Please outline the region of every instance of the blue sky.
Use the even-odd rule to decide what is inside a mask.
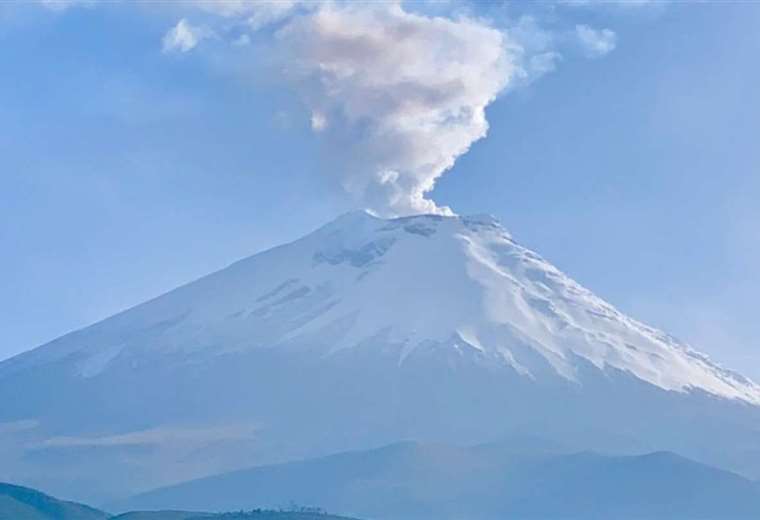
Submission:
[[[77,5],[56,9],[25,3],[0,5],[0,295],[0,358],[5,358],[138,303],[258,251],[298,237],[358,204],[325,176],[328,153],[310,124],[311,114],[297,88],[274,77],[266,46],[226,46],[214,35],[186,52],[162,52],[162,38],[183,17],[198,27],[216,23],[208,13],[121,3]],[[412,4],[406,9],[454,17],[461,10],[508,33],[522,29],[521,42],[553,54],[553,68],[506,89],[487,109],[489,136],[476,142],[438,182],[430,198],[460,214],[492,213],[517,237],[623,311],[676,335],[730,367],[760,378],[757,311],[760,282],[760,94],[760,3],[610,5],[593,3],[545,4]],[[614,49],[596,56],[570,37],[579,25],[615,32]],[[254,36],[264,42],[273,36],[265,27]]]

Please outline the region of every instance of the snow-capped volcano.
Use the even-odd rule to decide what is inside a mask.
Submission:
[[[253,349],[309,349],[327,357],[343,350],[369,344],[397,351],[399,364],[417,348],[448,349],[508,366],[526,377],[535,378],[548,368],[565,378],[578,381],[577,361],[586,360],[599,369],[616,368],[666,390],[687,391],[697,388],[718,396],[760,403],[760,388],[749,380],[723,369],[671,337],[626,316],[579,285],[535,253],[517,244],[492,217],[445,217],[429,215],[383,220],[361,211],[345,215],[299,241],[262,253],[84,331],[85,337],[66,337],[2,367],[5,371],[78,353],[77,370],[82,377],[93,377],[134,348],[214,354]],[[117,333],[103,341],[84,339],[96,332]],[[157,333],[129,338],[130,331],[152,329]]]
[[[180,470],[185,478],[263,460],[269,461],[408,438],[436,437],[465,442],[498,435],[511,429],[563,432],[575,430],[588,442],[598,430],[633,439],[636,444],[668,449],[673,438],[689,446],[683,437],[695,422],[710,424],[719,412],[744,426],[756,418],[760,386],[721,367],[667,335],[626,316],[573,281],[535,253],[517,244],[492,217],[446,217],[425,215],[387,220],[353,211],[295,242],[263,252],[141,305],[0,364],[0,395],[6,404],[0,412],[0,435],[9,430],[22,450],[6,454],[9,466],[36,484],[39,476],[55,474],[45,456],[89,448],[116,454],[90,463],[125,464],[129,469],[102,492],[111,495],[149,485],[171,482]],[[95,467],[81,470],[81,482],[97,479]],[[154,447],[147,457],[135,447]]]

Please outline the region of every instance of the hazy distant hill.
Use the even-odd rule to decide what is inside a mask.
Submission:
[[[0,483],[0,520],[103,520],[110,518],[108,514],[85,505],[72,502],[62,501],[30,488]]]
[[[291,501],[318,505],[328,510],[366,518],[396,520],[488,519],[637,520],[747,520],[760,518],[760,488],[756,483],[735,474],[700,464],[671,453],[661,452],[638,456],[605,456],[593,453],[559,454],[545,450],[526,455],[508,444],[483,445],[471,448],[401,443],[376,450],[352,452],[299,462],[253,468],[189,482],[141,495],[128,502],[129,507],[174,507],[224,510],[281,504]]]

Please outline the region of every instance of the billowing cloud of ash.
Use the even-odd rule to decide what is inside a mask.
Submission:
[[[206,45],[236,50],[235,57],[262,34],[271,46],[255,55],[273,57],[284,84],[300,92],[309,112],[311,127],[327,150],[323,167],[333,181],[355,200],[356,205],[386,216],[422,213],[452,213],[429,198],[436,182],[472,144],[488,133],[485,108],[505,89],[528,83],[553,70],[564,57],[557,49],[558,44],[574,46],[588,58],[599,58],[613,51],[618,41],[614,31],[575,23],[569,31],[556,24],[549,31],[538,22],[547,9],[521,9],[526,12],[513,19],[506,13],[512,11],[483,4],[484,12],[497,13],[495,23],[462,15],[457,2],[405,4],[402,0],[367,1],[341,0],[183,0],[167,3],[139,3],[146,12],[176,10],[180,17],[162,38],[162,51],[168,55],[184,55]],[[94,0],[36,0],[46,7],[60,11],[76,6],[100,5]],[[569,7],[592,6],[600,2],[569,0],[556,5]],[[249,62],[231,65],[235,72],[247,76]],[[411,11],[408,7],[446,14],[437,16]],[[227,60],[217,57],[216,63],[233,63]]]
[[[185,26],[176,26],[163,43],[185,53],[209,35],[222,38],[225,30],[234,27],[229,40],[238,47],[250,43],[249,34],[263,30],[271,36],[271,56],[275,56],[284,84],[300,92],[308,109],[313,132],[326,144],[324,171],[360,206],[385,216],[421,213],[451,213],[450,208],[437,206],[429,196],[437,181],[474,142],[484,137],[488,130],[485,109],[505,88],[524,83],[553,70],[561,55],[553,48],[554,36],[540,28],[532,17],[524,17],[498,29],[479,19],[462,16],[435,16],[408,11],[401,2],[362,2],[281,0],[276,2],[245,0],[190,0],[201,13],[220,17],[223,27]],[[586,27],[584,34],[602,35],[612,42],[605,49],[614,47],[614,33],[603,34]]]
[[[466,19],[453,20],[407,13],[399,4],[381,4],[376,5],[344,6],[329,5],[294,18],[276,33],[287,67],[287,78],[302,92],[311,112],[312,128],[327,141],[334,163],[334,173],[344,189],[362,205],[382,215],[401,215],[417,213],[449,213],[448,208],[438,206],[425,195],[432,190],[437,179],[477,140],[485,136],[488,128],[484,109],[519,71],[510,54],[510,48],[503,33],[474,20]]]

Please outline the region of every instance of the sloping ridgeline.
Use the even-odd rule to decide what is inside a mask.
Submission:
[[[0,483],[0,520],[106,520],[111,516],[104,512],[82,504],[60,500],[30,488],[8,484]]]
[[[510,438],[506,440],[468,448],[407,442],[367,451],[346,452],[328,457],[248,469],[197,480],[161,489],[135,497],[122,505],[122,509],[201,508],[220,511],[288,503],[315,504],[334,512],[377,520],[698,520],[760,520],[760,486],[749,479],[666,452],[624,456],[604,455],[591,452],[563,453],[562,447]]]

